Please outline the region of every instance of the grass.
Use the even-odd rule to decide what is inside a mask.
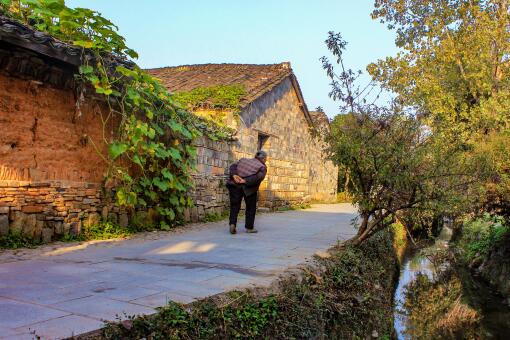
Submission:
[[[278,212],[289,211],[301,210],[308,209],[312,207],[311,204],[307,203],[299,203],[301,204],[296,204],[277,208],[277,210]]]
[[[228,217],[229,216],[229,212],[227,211],[223,211],[225,212],[219,213],[206,214],[202,221],[203,222],[209,223],[210,222],[217,222],[222,221]]]
[[[338,194],[337,192],[337,197],[336,202],[339,203],[352,203],[352,200],[350,196],[349,196],[347,192],[339,192]]]

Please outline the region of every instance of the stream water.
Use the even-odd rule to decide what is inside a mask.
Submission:
[[[462,293],[461,298],[480,315],[480,321],[476,325],[476,330],[465,329],[465,334],[477,334],[474,338],[491,339],[510,339],[510,308],[504,302],[503,298],[494,294],[486,285],[473,279],[471,275],[465,270],[455,270],[455,274],[462,286]],[[452,230],[445,226],[434,243],[422,249],[409,252],[405,256],[401,270],[398,285],[395,292],[394,328],[398,339],[413,339],[408,330],[414,326],[408,319],[405,303],[406,299],[406,286],[416,280],[418,274],[426,275],[432,282],[436,277],[436,269],[433,264],[425,254],[429,254],[447,249],[452,235]],[[472,336],[462,336],[462,338],[471,338]]]

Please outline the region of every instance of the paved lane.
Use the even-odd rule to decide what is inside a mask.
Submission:
[[[256,223],[259,234],[246,234],[242,225],[238,227],[238,235],[229,235],[225,222],[209,223],[206,228],[193,229],[183,232],[162,234],[158,239],[132,239],[81,248],[66,246],[55,251],[44,253],[34,259],[0,263],[0,339],[33,339],[33,331],[43,339],[55,339],[79,334],[100,328],[103,324],[102,320],[115,320],[117,316],[153,313],[155,307],[164,306],[168,300],[185,303],[233,289],[258,285],[268,285],[287,268],[303,263],[317,251],[327,249],[338,241],[352,237],[356,233],[350,222],[355,215],[354,208],[348,204],[316,205],[311,209],[258,215]]]

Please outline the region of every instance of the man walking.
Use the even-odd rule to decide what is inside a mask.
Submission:
[[[245,228],[248,233],[258,233],[254,226],[256,210],[258,191],[260,184],[266,176],[267,168],[265,164],[267,159],[267,154],[263,151],[258,151],[253,159],[243,158],[230,166],[229,173],[230,176],[227,185],[230,197],[230,213],[229,222],[231,234],[236,234],[237,219],[241,206],[242,199],[244,198],[246,207],[246,213]]]

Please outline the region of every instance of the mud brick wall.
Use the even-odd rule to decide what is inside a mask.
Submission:
[[[39,82],[11,77],[0,73],[0,180],[24,180],[29,181],[64,180],[86,182],[100,182],[103,178],[105,165],[93,144],[101,151],[105,151],[102,135],[103,130],[100,117],[101,106],[93,101],[83,104],[78,111],[73,90],[56,88]]]

